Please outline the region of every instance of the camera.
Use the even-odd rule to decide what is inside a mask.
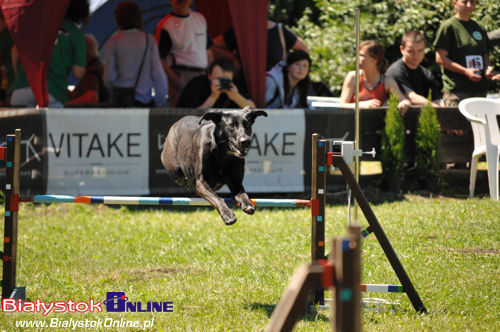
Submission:
[[[218,78],[219,83],[220,87],[220,90],[231,90],[232,86],[232,80],[228,78]]]

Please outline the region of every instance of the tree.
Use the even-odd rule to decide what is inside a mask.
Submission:
[[[439,67],[435,63],[434,50],[432,46],[438,27],[442,21],[453,15],[453,8],[450,0],[391,0],[387,1],[375,0],[315,0],[315,10],[320,10],[319,18],[315,19],[312,8],[306,8],[294,31],[304,39],[311,53],[312,61],[312,79],[325,81],[339,95],[345,75],[355,67],[355,10],[358,6],[361,11],[361,22],[360,26],[361,40],[373,39],[379,41],[386,49],[386,56],[391,63],[400,57],[399,48],[400,40],[405,31],[416,30],[423,32],[427,42],[427,55],[423,65],[433,71],[436,77],[440,77]],[[500,27],[500,0],[480,0],[472,17],[487,31],[491,31]],[[493,63],[500,67],[500,48],[496,47],[490,55]]]
[[[391,91],[388,102],[388,107],[385,118],[385,126],[382,132],[381,143],[381,157],[383,181],[383,186],[387,188],[391,191],[399,192],[401,188],[401,182],[404,166],[405,129],[404,126],[403,121],[398,109],[398,105],[399,101],[397,96]]]

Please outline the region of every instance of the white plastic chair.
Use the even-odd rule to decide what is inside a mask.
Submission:
[[[499,200],[499,178],[498,173],[499,171],[498,164],[500,153],[500,132],[497,118],[500,114],[500,100],[485,98],[469,98],[462,100],[459,104],[459,110],[471,123],[474,139],[474,149],[472,154],[469,193],[469,197],[473,198],[476,180],[478,159],[482,155],[486,155],[486,159],[488,168],[488,179],[491,199]]]

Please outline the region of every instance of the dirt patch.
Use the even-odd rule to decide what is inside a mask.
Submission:
[[[472,248],[470,249],[450,249],[449,251],[453,252],[464,253],[484,254],[500,254],[500,250],[496,249],[490,249],[476,248]]]
[[[169,275],[176,274],[182,271],[182,269],[180,268],[158,267],[152,267],[150,268],[136,268],[129,271],[128,272],[131,276],[135,276],[142,279],[145,278],[155,278],[162,277],[166,275]]]

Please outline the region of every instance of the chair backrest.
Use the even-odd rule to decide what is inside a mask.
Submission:
[[[486,145],[487,143],[496,145],[500,144],[500,132],[497,117],[500,116],[500,100],[488,98],[469,98],[462,100],[459,104],[459,111],[471,122],[474,138],[474,144],[475,148],[481,146]]]

